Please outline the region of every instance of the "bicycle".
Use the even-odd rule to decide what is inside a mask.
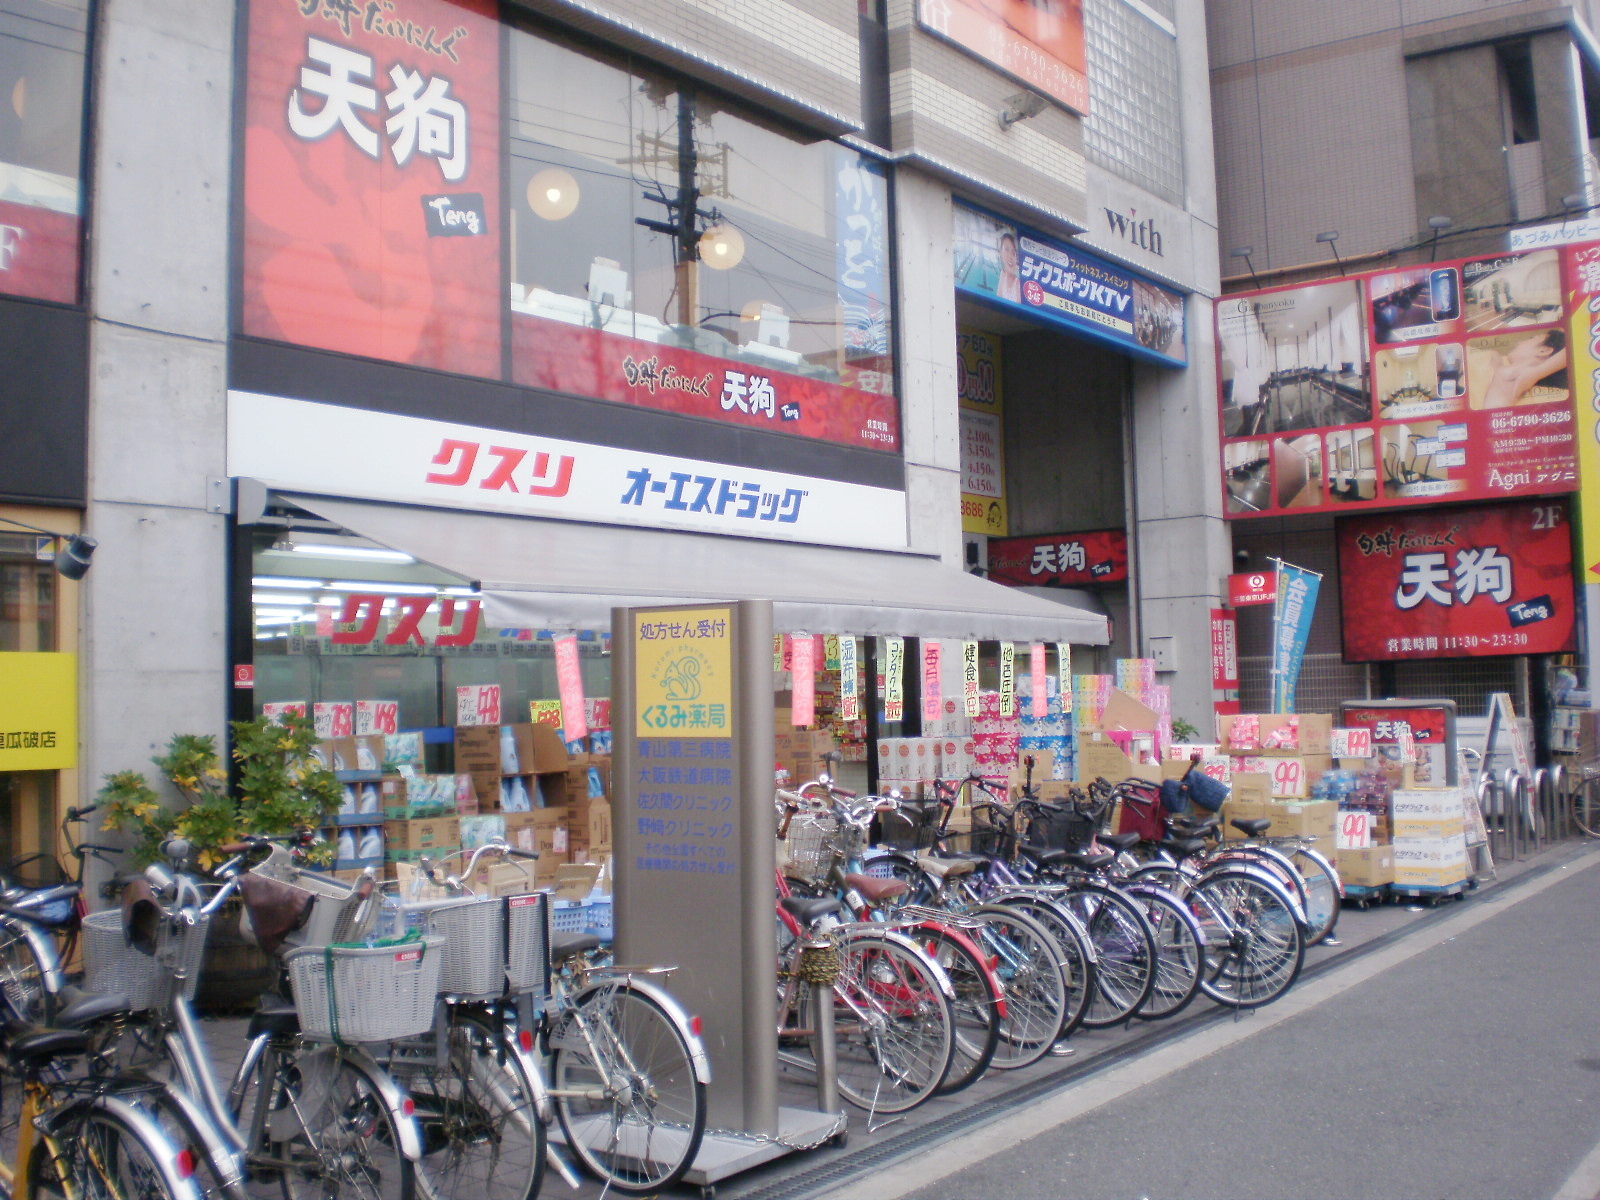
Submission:
[[[1002,1025],[1010,1016],[1004,986],[991,960],[980,947],[982,919],[896,905],[908,888],[902,881],[869,877],[861,872],[861,852],[874,817],[899,811],[894,798],[860,797],[836,787],[826,775],[794,792],[779,789],[776,802],[784,809],[785,842],[792,847],[787,866],[777,871],[778,896],[791,895],[796,888],[808,895],[835,893],[857,921],[886,921],[907,934],[947,973],[954,989],[955,1047],[952,1063],[938,1091],[945,1095],[972,1085],[990,1065],[1000,1044]],[[804,813],[803,839],[793,825],[794,816]]]
[[[1571,814],[1574,822],[1587,837],[1600,838],[1600,763],[1591,763],[1584,766],[1571,797]]]
[[[506,1062],[525,1062],[526,1083],[500,1084],[509,1097],[522,1087],[536,1100],[546,1094],[562,1131],[563,1143],[589,1174],[610,1188],[629,1194],[647,1194],[676,1184],[693,1164],[705,1133],[710,1067],[696,1023],[655,980],[675,968],[618,966],[607,961],[598,936],[552,933],[548,894],[531,892],[490,901],[472,896],[471,882],[485,854],[507,859],[533,857],[497,841],[474,850],[459,875],[444,874],[432,860],[421,861],[418,874],[464,900],[418,910],[431,929],[455,920],[482,921],[484,912],[503,913],[503,950],[497,952],[487,925],[489,948],[461,965],[470,974],[489,961],[502,978],[493,987],[486,975],[465,979],[464,995],[446,1003],[439,1030],[467,1031],[476,1077],[490,1074],[480,1048],[537,1050],[549,1066],[542,1074],[538,1062],[509,1053]],[[412,1070],[402,1046],[390,1061],[403,1074]],[[521,1189],[522,1166],[515,1167],[513,1193]]]

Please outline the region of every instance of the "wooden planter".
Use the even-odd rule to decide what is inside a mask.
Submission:
[[[274,985],[278,976],[278,962],[244,936],[239,926],[244,906],[236,899],[230,901],[212,917],[200,978],[195,998],[195,1008],[201,1012],[232,1012],[253,1010],[260,995]]]

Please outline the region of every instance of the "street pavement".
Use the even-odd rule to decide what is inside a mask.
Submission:
[[[849,1145],[798,1151],[717,1184],[717,1200],[1255,1200],[1350,1200],[1413,1197],[1441,1200],[1600,1200],[1600,843],[1566,841],[1527,861],[1509,864],[1458,903],[1382,905],[1343,913],[1335,945],[1313,948],[1301,980],[1285,998],[1255,1013],[1235,1015],[1201,998],[1177,1020],[1075,1035],[1070,1054],[1015,1072],[991,1072],[974,1087],[869,1131],[863,1114],[848,1107]],[[230,1067],[242,1045],[242,1020],[215,1017],[204,1024],[220,1067]],[[542,1195],[592,1200],[602,1191],[590,1183],[575,1191],[549,1174]],[[782,1104],[813,1104],[815,1090],[795,1078],[782,1084]]]

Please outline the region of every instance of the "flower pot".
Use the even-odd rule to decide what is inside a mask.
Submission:
[[[275,958],[264,952],[239,930],[243,906],[237,899],[228,901],[213,917],[207,939],[201,974],[194,1001],[197,1010],[203,1013],[232,1012],[252,1010],[261,994],[271,988],[277,980],[278,968]]]

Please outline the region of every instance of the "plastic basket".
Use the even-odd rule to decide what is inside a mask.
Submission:
[[[553,932],[593,934],[609,941],[613,934],[612,901],[608,897],[556,903],[552,915]]]
[[[878,843],[893,848],[911,851],[932,849],[938,843],[941,808],[937,801],[903,801],[899,809],[878,815]]]
[[[127,943],[121,909],[111,909],[85,916],[82,925],[86,988],[94,992],[126,994],[134,1011],[169,1005],[176,994],[176,974],[181,971],[185,976],[184,997],[192,1000],[198,983],[210,917],[199,917],[194,925],[178,924],[164,918],[158,926],[156,954],[147,954]]]
[[[363,896],[360,885],[296,867],[289,853],[274,845],[267,859],[252,869],[256,872],[268,876],[311,896],[313,900],[311,912],[303,925],[285,937],[286,947],[318,946],[359,940],[373,929],[381,909],[381,898],[374,880],[370,896]]]
[[[552,906],[548,893],[536,892],[510,896],[505,899],[505,943],[507,951],[506,974],[510,990],[517,993],[530,993],[540,998],[549,994],[551,923]]]
[[[443,938],[428,936],[421,939],[364,946],[303,947],[290,951],[285,959],[304,1037],[343,1042],[384,1042],[422,1034],[433,1025],[433,1010],[443,958]]]

